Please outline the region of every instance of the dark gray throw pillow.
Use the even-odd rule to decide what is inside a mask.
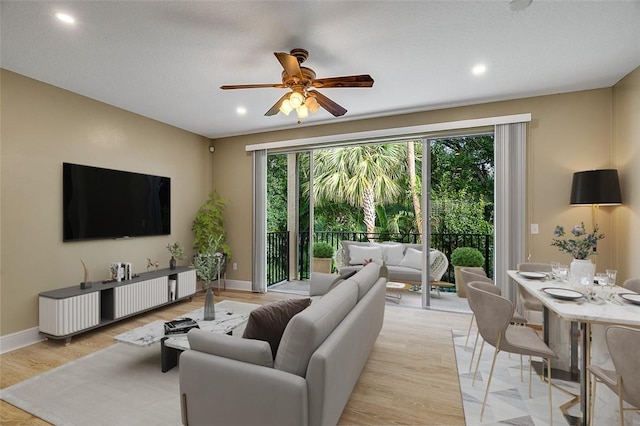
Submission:
[[[311,298],[304,298],[300,299],[288,299],[271,303],[260,307],[251,312],[244,332],[242,337],[245,338],[265,341],[269,343],[271,348],[273,358],[275,359],[280,342],[285,329],[290,319],[295,315],[309,306],[311,302]]]

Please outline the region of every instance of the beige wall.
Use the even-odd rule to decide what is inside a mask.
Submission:
[[[414,114],[313,127],[302,127],[292,130],[241,136],[214,140],[217,155],[214,159],[214,182],[222,182],[223,176],[228,178],[224,189],[214,184],[229,199],[233,212],[244,212],[241,223],[229,219],[229,237],[233,244],[235,261],[242,266],[236,273],[230,272],[230,279],[251,280],[251,257],[249,249],[251,242],[250,213],[251,209],[251,160],[245,149],[245,145],[325,135],[426,124],[529,112],[533,115],[528,131],[528,223],[539,223],[540,234],[529,237],[527,250],[531,261],[545,261],[558,260],[567,263],[572,259],[550,246],[553,229],[558,224],[569,226],[584,221],[588,227],[591,221],[590,207],[569,207],[572,174],[577,171],[615,166],[612,157],[612,88],[540,97],[419,113]],[[598,271],[612,266],[622,268],[612,254],[617,240],[613,231],[611,215],[614,208],[601,208],[598,222],[606,237],[599,246]],[[621,270],[622,277],[628,275],[631,271]],[[241,182],[231,187],[228,182]],[[234,248],[245,247],[243,252]]]
[[[529,238],[527,251],[532,261],[571,260],[548,245],[555,224],[571,225],[580,221],[590,222],[590,210],[585,207],[570,207],[568,203],[572,172],[595,168],[616,167],[620,169],[625,206],[601,208],[598,221],[606,237],[599,248],[597,268],[617,267],[622,278],[640,275],[640,266],[635,258],[640,248],[640,242],[631,236],[639,235],[640,135],[640,68],[612,88],[539,97],[375,119],[349,122],[214,140],[215,154],[209,155],[207,139],[3,70],[1,75],[0,252],[0,332],[2,336],[37,326],[37,296],[39,292],[75,284],[82,279],[81,258],[88,264],[92,281],[106,278],[108,263],[117,260],[132,261],[136,272],[144,272],[147,257],[166,263],[168,256],[165,245],[177,240],[189,248],[192,238],[191,219],[212,188],[229,200],[225,214],[228,237],[238,271],[229,270],[229,280],[251,280],[251,158],[244,145],[317,136],[531,112],[533,120],[529,125],[528,176],[528,222],[540,224],[540,234]],[[125,241],[61,243],[61,165],[64,161],[168,176],[172,177],[172,235],[168,237],[149,237]]]
[[[614,86],[613,93],[613,123],[615,147],[615,161],[620,175],[623,206],[617,207],[614,216],[616,228],[616,262],[619,269],[625,272],[625,277],[640,277],[640,264],[638,256],[640,252],[640,108],[640,67]]]
[[[79,284],[83,277],[81,258],[87,264],[91,280],[108,279],[108,267],[111,261],[132,261],[135,273],[146,271],[146,257],[159,261],[162,267],[168,267],[169,254],[165,247],[176,240],[187,247],[190,256],[192,239],[191,220],[211,189],[211,156],[208,151],[209,140],[193,134],[10,72],[1,70],[1,255],[0,330],[1,336],[38,326],[38,292]],[[131,239],[62,243],[62,162],[69,162],[172,177],[172,235]]]

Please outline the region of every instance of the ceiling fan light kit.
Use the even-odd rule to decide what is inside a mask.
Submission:
[[[284,69],[282,73],[282,83],[268,84],[228,85],[221,86],[221,90],[257,88],[283,88],[292,90],[280,98],[264,115],[270,116],[281,112],[286,115],[295,109],[299,120],[308,117],[309,112],[316,113],[321,106],[335,117],[343,116],[348,111],[338,104],[314,89],[321,88],[372,87],[374,82],[369,74],[317,79],[315,73],[312,69],[300,66],[308,57],[308,52],[303,49],[293,49],[290,53],[274,52],[274,54]]]

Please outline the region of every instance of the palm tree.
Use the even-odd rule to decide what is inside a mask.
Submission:
[[[414,209],[417,230],[421,236],[422,229],[422,221],[421,206],[417,184],[416,170],[415,165],[416,160],[414,143],[415,145],[416,141],[409,141],[407,144],[407,158],[410,192]]]
[[[376,204],[382,204],[394,202],[402,191],[399,181],[406,169],[405,155],[402,151],[404,147],[399,144],[378,144],[365,146],[338,148],[316,151],[314,155],[314,197],[320,205],[324,201],[345,202],[363,209],[364,221],[367,233],[372,235],[375,231],[376,211]]]

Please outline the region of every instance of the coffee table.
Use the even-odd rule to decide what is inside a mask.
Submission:
[[[160,341],[161,357],[161,372],[166,372],[177,365],[179,353],[190,348],[186,334],[176,335],[164,335],[164,320],[157,320],[150,323],[114,337],[117,342],[142,347],[150,346]],[[215,304],[215,320],[203,321],[203,307],[184,314],[180,318],[191,318],[197,322],[201,330],[217,333],[223,333],[231,335],[233,331],[247,322],[250,312],[261,305],[226,300]]]

